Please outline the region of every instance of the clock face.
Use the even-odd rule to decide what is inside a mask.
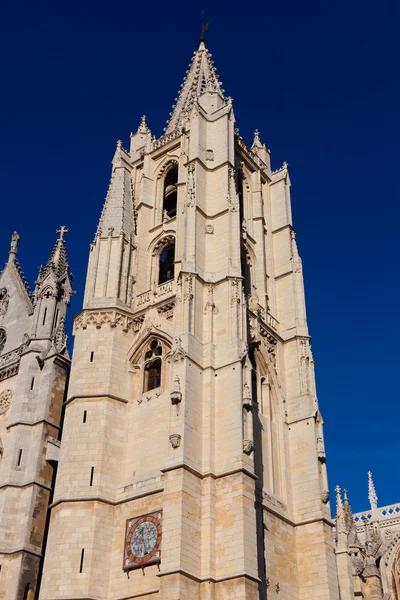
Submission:
[[[157,562],[160,562],[161,554],[162,512],[156,512],[140,517],[128,520],[126,524],[126,530],[124,560],[124,570],[132,569]]]

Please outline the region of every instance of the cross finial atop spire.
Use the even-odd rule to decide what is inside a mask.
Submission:
[[[368,497],[371,507],[372,510],[377,508],[378,502],[378,498],[376,492],[374,483],[372,478],[372,474],[370,470],[368,473]]]
[[[56,231],[57,234],[61,234],[59,236],[59,241],[64,241],[64,235],[68,233],[69,233],[69,231],[65,226],[61,226],[61,228],[57,230]]]
[[[204,44],[206,40],[205,35],[204,35],[208,28],[209,28],[210,22],[206,22],[205,16],[204,15],[204,11],[202,11],[201,25],[201,29],[200,44]]]

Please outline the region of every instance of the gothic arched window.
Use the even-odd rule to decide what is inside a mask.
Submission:
[[[6,339],[7,339],[6,333],[4,329],[0,328],[0,353],[1,353],[6,343]]]
[[[159,260],[159,285],[164,283],[174,278],[174,272],[175,250],[175,243],[173,243],[164,247],[164,248],[161,252]]]
[[[163,201],[163,219],[168,218],[172,218],[176,216],[177,208],[177,193],[178,171],[178,166],[175,162],[169,170],[164,180]]]
[[[144,368],[144,380],[143,391],[146,392],[152,390],[161,386],[162,364],[162,359],[163,349],[161,344],[158,339],[153,339],[149,345],[144,357],[145,361]]]

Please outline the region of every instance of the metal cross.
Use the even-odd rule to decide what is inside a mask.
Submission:
[[[201,26],[201,34],[200,41],[205,41],[205,37],[204,35],[208,28],[209,28],[210,22],[206,22],[204,15],[204,11],[202,11]]]
[[[64,240],[64,234],[68,233],[69,231],[66,227],[62,226],[61,227],[61,228],[55,231],[57,232],[55,233],[59,233],[60,235],[59,239],[62,241]]]

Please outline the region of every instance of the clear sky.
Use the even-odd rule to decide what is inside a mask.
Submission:
[[[399,4],[394,2],[303,2],[273,0],[256,3],[203,3],[212,23],[206,39],[227,94],[233,97],[237,125],[248,144],[256,127],[260,129],[262,140],[271,149],[274,170],[286,160],[290,167],[294,223],[304,268],[309,327],[313,340],[319,401],[324,420],[331,493],[337,483],[349,489],[353,510],[367,510],[367,470],[373,471],[380,505],[400,502],[399,367],[399,340],[398,279],[400,86],[399,81]],[[55,240],[55,229],[64,224],[70,228],[67,244],[77,292],[69,316],[81,308],[89,245],[93,237],[110,177],[110,164],[118,138],[128,147],[129,132],[136,129],[144,112],[154,135],[160,136],[192,54],[197,49],[202,6],[187,2],[63,2],[23,2],[3,4],[0,28],[0,173],[1,179],[0,254],[5,262],[13,229],[21,233],[19,259],[30,282],[34,281],[39,263],[45,262]]]

